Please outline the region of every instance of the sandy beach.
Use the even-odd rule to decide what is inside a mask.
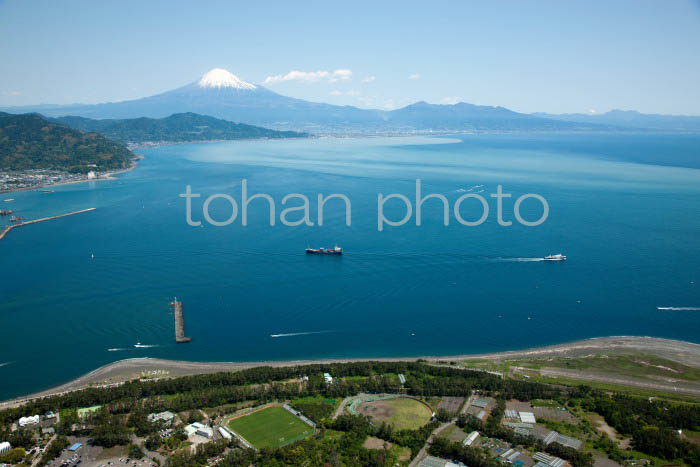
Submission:
[[[635,354],[656,356],[696,368],[700,368],[700,344],[673,340],[649,337],[618,336],[589,339],[551,346],[486,354],[382,358],[357,358],[277,361],[239,362],[195,362],[145,358],[137,358],[121,360],[96,369],[74,380],[54,388],[30,395],[0,403],[0,410],[16,406],[33,399],[79,390],[88,387],[117,385],[129,380],[142,377],[175,377],[189,375],[233,371],[262,366],[283,367],[324,363],[338,363],[372,361],[382,361],[386,362],[426,360],[435,363],[445,363],[462,360],[499,360],[516,358],[577,357],[592,355],[610,355]],[[634,386],[663,390],[673,387],[662,383],[657,384],[649,383],[642,385],[623,378],[617,382]],[[700,395],[700,388],[693,387],[683,392]]]

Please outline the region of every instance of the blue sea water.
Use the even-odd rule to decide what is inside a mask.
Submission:
[[[646,335],[700,342],[700,310],[660,310],[656,307],[700,307],[700,135],[558,134],[510,135],[485,134],[438,137],[291,140],[214,143],[168,146],[138,151],[146,156],[138,168],[113,180],[61,186],[53,193],[30,191],[2,196],[16,199],[10,206],[28,219],[94,207],[96,211],[16,229],[0,242],[0,400],[58,385],[107,363],[130,357],[153,357],[199,361],[252,361],[347,357],[449,355],[517,349],[609,335]],[[232,225],[191,227],[185,222],[185,186],[203,197],[194,200],[193,218],[202,220],[202,201],[214,193],[228,194],[241,203],[241,180],[247,179],[249,193],[268,193],[276,202],[277,226],[269,226],[267,202],[257,199],[250,204],[248,226],[242,226],[240,215]],[[377,194],[400,193],[415,199],[415,179],[421,179],[423,194],[443,194],[450,202],[450,225],[443,226],[441,202],[432,198],[423,205],[422,227],[415,226],[415,216],[404,226],[377,229]],[[335,199],[325,206],[324,226],[280,226],[279,215],[282,197],[290,193],[303,193],[310,198],[311,220],[316,222],[317,194],[345,193],[352,202],[352,225],[346,227],[343,204]],[[489,220],[476,228],[457,223],[451,208],[458,196],[482,190],[490,206]],[[513,217],[513,200],[526,193],[539,193],[549,202],[549,218],[539,227],[522,227]],[[169,302],[176,296],[184,302],[186,334],[194,338],[190,344],[176,346]],[[504,200],[504,219],[514,221],[508,228],[497,224],[495,199],[488,197],[499,184],[514,197]],[[332,247],[337,243],[346,250],[342,257],[305,256],[305,246]],[[224,220],[232,209],[220,199],[209,205],[213,219]],[[536,201],[522,202],[523,217],[535,221],[543,211]],[[461,208],[465,219],[481,217],[480,203],[468,199]],[[386,203],[386,216],[395,221],[403,216],[403,203],[393,200]],[[545,263],[534,259],[560,251],[570,258],[565,263]]]

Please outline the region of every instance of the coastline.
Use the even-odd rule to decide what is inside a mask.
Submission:
[[[77,391],[91,387],[107,387],[120,385],[124,382],[150,374],[168,377],[174,377],[221,372],[237,371],[262,366],[283,367],[318,364],[344,363],[377,361],[384,362],[412,362],[423,360],[436,364],[446,364],[453,361],[466,360],[474,360],[495,361],[512,358],[573,357],[579,357],[595,355],[634,354],[658,356],[691,367],[700,368],[700,344],[683,341],[651,337],[619,336],[610,336],[587,339],[548,346],[492,353],[443,356],[392,357],[372,358],[341,358],[277,361],[235,362],[198,362],[171,360],[152,358],[134,358],[121,360],[105,365],[66,383],[40,392],[0,402],[0,410],[16,407],[32,400]],[[690,392],[700,394],[700,388],[691,388]],[[649,388],[664,386],[649,383],[645,386]]]
[[[54,187],[66,185],[100,181],[115,180],[114,176],[117,175],[128,172],[137,168],[139,160],[144,160],[145,156],[139,154],[135,154],[136,156],[131,160],[131,164],[128,168],[105,172],[102,176],[93,179],[77,180],[73,180],[55,183],[44,184],[36,185],[31,187],[21,188],[13,190],[4,191],[0,191],[0,194],[5,194],[36,190],[43,188]]]

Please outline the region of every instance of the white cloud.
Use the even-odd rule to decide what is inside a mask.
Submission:
[[[329,81],[332,82],[343,80],[347,80],[351,78],[352,76],[352,71],[348,69],[338,69],[340,70],[335,70],[331,75]]]
[[[457,96],[449,96],[451,97],[447,97],[443,98],[440,102],[443,104],[452,105],[462,102],[462,98]]]
[[[361,95],[361,91],[357,90],[352,89],[354,90],[349,90],[345,92],[338,90],[334,90],[330,92],[330,95],[335,96],[347,95],[348,96],[357,97]]]
[[[352,71],[348,69],[339,69],[332,72],[326,71],[305,72],[293,70],[286,74],[269,76],[264,80],[264,84],[272,84],[289,81],[297,81],[311,83],[321,81],[335,82],[343,80],[349,80],[352,76]]]
[[[374,76],[369,76],[363,79],[362,78],[362,83],[370,83],[375,81],[376,79],[376,77]]]
[[[413,80],[421,78],[421,75],[416,73],[417,74],[412,74],[408,76],[408,80],[409,79]]]

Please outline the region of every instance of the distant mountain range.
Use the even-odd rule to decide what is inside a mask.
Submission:
[[[372,134],[388,132],[409,132],[491,130],[514,131],[610,131],[630,129],[647,129],[667,131],[700,131],[700,117],[650,116],[632,112],[618,117],[619,111],[592,117],[583,114],[561,115],[518,113],[502,107],[480,106],[464,103],[452,105],[437,105],[419,102],[400,109],[389,111],[316,103],[280,95],[261,86],[246,82],[226,70],[214,69],[197,81],[177,89],[136,100],[90,105],[43,105],[6,109],[11,112],[35,112],[54,117],[70,115],[99,119],[163,118],[173,114],[192,112],[228,120],[280,130],[291,130],[315,133],[359,133]]]
[[[533,115],[543,118],[554,120],[592,124],[597,124],[610,125],[622,128],[645,129],[694,132],[700,131],[700,116],[667,115],[655,114],[643,114],[636,111],[625,111],[616,109],[603,114],[558,114],[536,113]]]
[[[14,170],[48,168],[69,170],[74,172],[101,171],[127,168],[135,155],[129,151],[124,144],[112,141],[94,132],[83,132],[55,122],[50,122],[36,114],[15,115],[0,112],[0,170]]]
[[[157,142],[177,142],[250,139],[264,138],[271,139],[307,137],[309,134],[290,131],[277,131],[250,125],[230,122],[225,120],[193,113],[179,113],[160,119],[156,119],[143,117],[134,119],[104,119],[100,120],[74,116],[50,118],[50,120],[59,123],[87,132],[97,132],[110,139],[130,143]]]

